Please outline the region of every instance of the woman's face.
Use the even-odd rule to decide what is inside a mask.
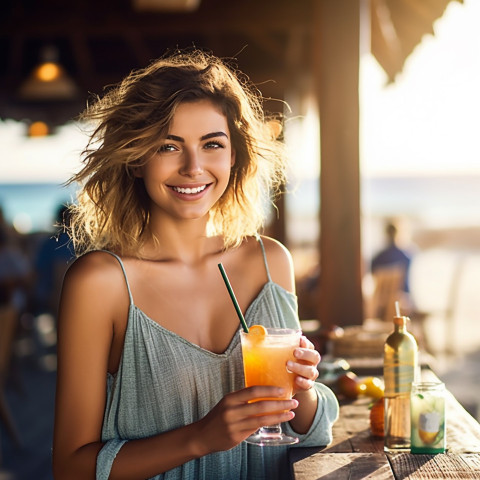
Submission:
[[[144,179],[146,190],[151,200],[151,215],[167,215],[180,220],[203,218],[224,193],[229,181],[231,168],[235,160],[235,153],[232,148],[230,134],[226,118],[218,107],[208,99],[180,104],[175,113],[166,137],[162,139],[157,151],[139,171],[138,175]]]

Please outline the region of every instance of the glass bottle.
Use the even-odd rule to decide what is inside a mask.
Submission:
[[[384,372],[385,394],[385,438],[384,447],[385,451],[409,450],[411,434],[410,411],[410,392],[417,368],[418,358],[418,347],[414,336],[407,331],[408,317],[398,315],[393,318],[394,330],[387,339],[384,346]]]

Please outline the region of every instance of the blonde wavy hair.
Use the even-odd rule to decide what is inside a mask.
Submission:
[[[71,207],[71,234],[77,253],[100,249],[108,249],[118,253],[136,256],[146,240],[154,238],[149,230],[149,199],[142,179],[134,176],[134,170],[147,162],[158,147],[160,139],[166,136],[177,107],[184,102],[208,99],[220,108],[227,120],[236,157],[228,185],[223,195],[210,211],[207,229],[207,234],[223,236],[225,249],[239,245],[245,237],[257,234],[264,224],[269,204],[279,192],[285,181],[286,164],[283,143],[277,139],[271,121],[279,118],[267,118],[262,107],[263,98],[243,74],[230,67],[222,60],[210,54],[197,50],[189,52],[179,52],[155,61],[146,68],[133,72],[84,111],[80,119],[94,126],[88,143],[82,155],[84,167],[68,181],[80,185],[77,203]]]

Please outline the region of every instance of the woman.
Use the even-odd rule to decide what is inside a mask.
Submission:
[[[332,391],[315,382],[320,356],[304,336],[290,369],[296,374],[295,399],[248,402],[259,397],[281,397],[281,391],[275,387],[244,388],[238,319],[217,266],[223,262],[248,324],[298,327],[291,257],[284,247],[272,239],[258,236],[269,194],[281,186],[285,166],[282,150],[263,116],[260,97],[216,57],[193,51],[158,60],[142,71],[135,72],[85,112],[85,119],[98,122],[85,153],[85,167],[72,179],[84,185],[71,221],[73,240],[81,255],[66,273],[59,310],[58,375],[53,456],[55,479],[194,479],[279,478],[286,473],[286,447],[259,448],[242,441],[261,426],[282,422],[301,437],[301,445],[323,445],[331,441],[331,426],[338,414],[338,405]]]

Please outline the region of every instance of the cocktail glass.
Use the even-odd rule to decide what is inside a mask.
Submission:
[[[294,360],[293,352],[300,344],[301,330],[281,328],[266,328],[266,335],[261,335],[250,333],[240,332],[245,376],[245,383],[247,387],[259,385],[264,386],[276,386],[285,389],[285,395],[280,398],[258,398],[253,401],[288,399],[292,398],[294,379],[295,375],[287,369],[287,360]],[[254,434],[247,438],[246,442],[262,446],[287,445],[297,443],[298,438],[284,434],[280,423],[275,425],[262,427]]]

